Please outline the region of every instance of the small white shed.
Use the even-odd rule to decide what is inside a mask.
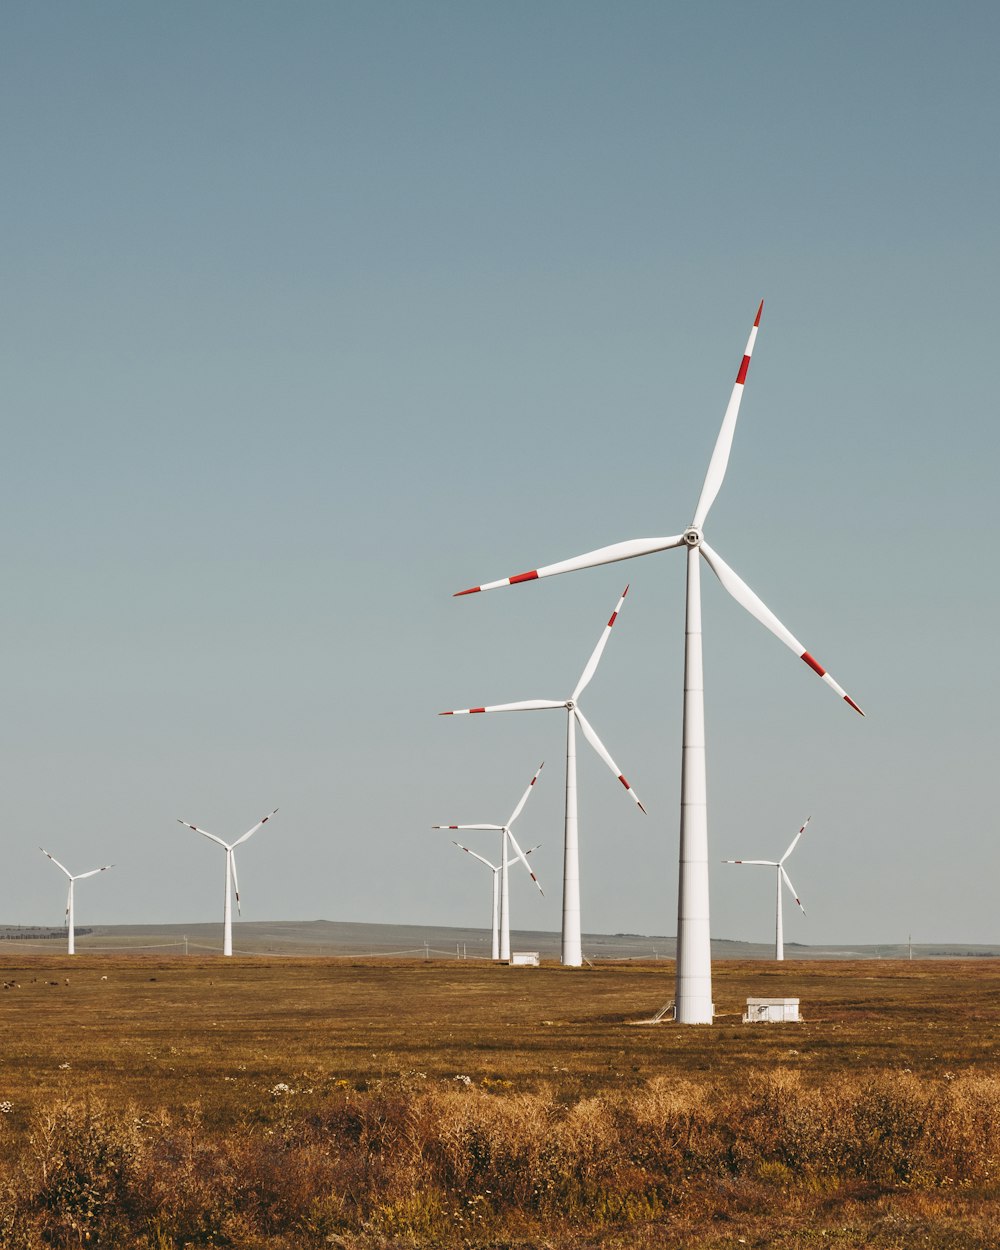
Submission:
[[[510,958],[510,966],[515,966],[536,967],[540,966],[540,957],[539,952],[512,952]]]
[[[799,1022],[799,998],[747,998],[747,1006],[743,1019],[743,1023],[766,1022]]]

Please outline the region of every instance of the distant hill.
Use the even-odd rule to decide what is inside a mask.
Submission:
[[[406,957],[436,959],[489,959],[491,938],[487,930],[429,926],[387,925],[318,920],[265,922],[242,921],[234,923],[234,950],[235,954],[334,957]],[[220,923],[184,925],[111,925],[76,929],[77,951],[172,955],[221,953],[222,927]],[[907,959],[912,951],[912,958],[1000,958],[1000,945],[942,944],[829,945],[820,947],[786,942],[786,959]],[[584,957],[593,963],[620,960],[672,960],[675,955],[675,937],[621,933],[611,935],[584,934]],[[0,948],[52,953],[54,941],[66,941],[63,928],[0,925]],[[715,938],[712,943],[713,959],[773,960],[773,944]],[[558,932],[517,930],[512,933],[512,949],[538,952],[546,960],[558,960],[560,947]]]

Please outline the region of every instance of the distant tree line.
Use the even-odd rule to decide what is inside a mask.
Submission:
[[[65,929],[26,929],[20,928],[16,930],[0,930],[0,940],[6,941],[13,940],[32,940],[65,939]],[[83,936],[93,934],[93,929],[76,927],[75,932],[77,936]]]

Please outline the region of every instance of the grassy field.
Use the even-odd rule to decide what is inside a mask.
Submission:
[[[716,963],[714,972],[717,1023],[711,1029],[639,1024],[672,997],[672,966],[633,964],[586,969],[507,969],[477,963],[51,956],[10,959],[0,971],[0,1061],[0,1245],[16,1250],[52,1245],[133,1247],[232,1246],[248,1250],[322,1246],[613,1247],[836,1246],[967,1248],[1000,1246],[1000,961]],[[744,1026],[741,1011],[748,996],[800,998],[801,1024]]]

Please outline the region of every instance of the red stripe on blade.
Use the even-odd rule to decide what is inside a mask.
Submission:
[[[509,580],[509,584],[515,584],[532,580],[537,579],[538,575],[537,570],[528,572],[513,576]]]
[[[612,615],[608,623],[608,628],[612,627],[615,622],[617,615],[617,611],[612,613]]]
[[[742,360],[736,380],[736,384],[744,384],[746,379],[751,357],[745,355]]]
[[[481,713],[485,713],[485,707],[477,707],[469,709],[470,714]]]
[[[844,698],[847,703],[856,711],[864,717],[866,715],[863,711],[850,697],[845,694]]]
[[[449,715],[455,715],[454,711],[448,710],[450,711],[444,711],[439,713],[440,716]]]
[[[822,677],[826,675],[826,671],[808,652],[804,652],[800,658],[810,666],[818,675]]]
[[[631,788],[627,780],[623,775],[619,775],[618,779],[623,786],[626,790],[630,790]]]
[[[453,597],[459,597],[473,593],[477,593],[481,591],[481,587],[476,586],[453,594]]]
[[[756,317],[754,323],[754,327],[759,327],[763,306],[763,299],[759,306]]]

